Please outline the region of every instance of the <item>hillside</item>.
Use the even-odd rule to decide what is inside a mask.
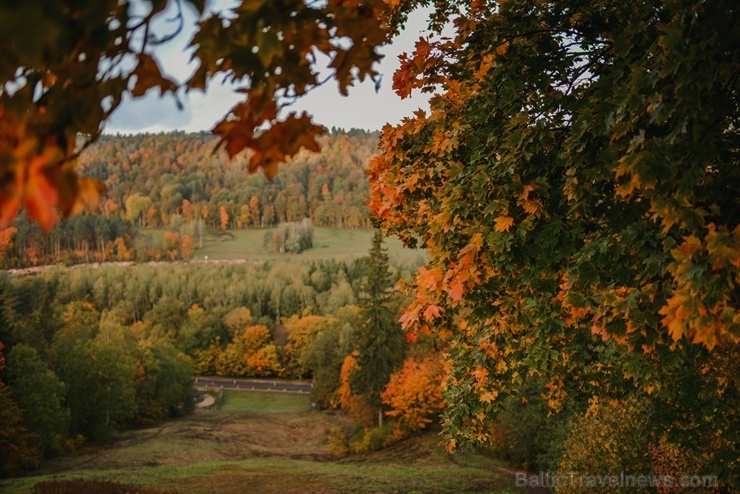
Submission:
[[[284,222],[297,222],[307,218],[316,226],[344,229],[370,228],[370,216],[366,204],[369,188],[366,172],[370,158],[377,153],[377,133],[354,130],[329,132],[320,139],[322,150],[317,153],[302,151],[282,166],[278,175],[269,181],[262,173],[250,174],[247,169],[249,153],[242,154],[229,161],[224,152],[216,150],[217,138],[207,133],[175,133],[105,136],[82,153],[78,167],[81,175],[99,180],[107,188],[97,210],[58,222],[45,236],[38,224],[30,222],[24,212],[20,214],[13,225],[0,231],[0,267],[14,268],[62,262],[67,263],[103,261],[154,260],[176,258],[189,259],[204,236],[233,231],[270,228]],[[170,232],[170,237],[158,236],[153,242],[151,231]]]
[[[383,451],[339,458],[330,453],[329,435],[333,429],[353,430],[354,425],[339,414],[308,411],[308,398],[305,412],[278,412],[279,398],[272,410],[254,411],[244,404],[241,411],[202,412],[158,426],[122,433],[110,445],[84,447],[76,455],[49,460],[32,476],[0,482],[0,491],[10,494],[28,493],[38,481],[53,479],[91,478],[150,485],[172,489],[184,494],[214,493],[225,494],[249,492],[265,494],[307,493],[339,494],[409,492],[443,494],[461,494],[479,492],[514,493],[513,481],[490,471],[485,465],[488,460],[478,461],[476,467],[466,467],[458,461],[451,461],[437,445],[438,439],[434,434],[412,438]]]

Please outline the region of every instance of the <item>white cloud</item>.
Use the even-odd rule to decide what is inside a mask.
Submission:
[[[423,30],[426,14],[422,10],[411,15],[405,30],[393,43],[382,50],[385,56],[377,68],[383,75],[380,91],[375,91],[375,84],[369,80],[350,88],[348,97],[341,96],[334,81],[330,81],[302,98],[288,109],[298,111],[305,111],[312,115],[315,122],[329,127],[379,129],[386,123],[397,123],[403,118],[411,115],[416,109],[428,107],[428,96],[417,94],[403,101],[392,91],[392,75],[399,65],[398,55],[404,52],[411,52],[415,42]],[[243,95],[234,94],[232,85],[222,85],[218,78],[209,84],[206,93],[195,91],[179,96],[185,110],[178,110],[173,96],[159,97],[158,91],[150,91],[144,97],[137,99],[125,98],[107,124],[105,131],[111,133],[155,132],[173,130],[198,131],[211,129]],[[188,25],[179,36],[166,45],[157,48],[156,52],[164,73],[179,81],[185,81],[196,68],[190,61],[191,53],[184,50],[193,33],[195,18],[193,11],[185,11]],[[163,17],[171,17],[171,13],[166,13]],[[163,30],[168,27],[162,22]]]

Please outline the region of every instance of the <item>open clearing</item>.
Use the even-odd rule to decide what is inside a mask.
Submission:
[[[123,433],[110,445],[84,447],[74,455],[49,460],[30,477],[0,481],[0,491],[4,493],[29,493],[36,482],[53,479],[90,478],[170,488],[184,494],[240,494],[244,493],[291,494],[415,493],[419,494],[516,493],[513,480],[491,471],[479,457],[477,461],[451,461],[437,444],[438,438],[433,434],[411,439],[379,452],[336,458],[328,450],[330,430],[337,427],[350,431],[353,425],[340,414],[296,410],[295,396],[281,394],[241,392],[241,398],[234,399],[235,392],[226,394],[226,401],[234,411],[203,412],[148,428]]]
[[[299,254],[282,254],[269,250],[264,244],[265,236],[272,238],[276,228],[231,230],[226,232],[210,232],[204,238],[203,248],[195,251],[193,258],[197,259],[222,260],[242,259],[255,261],[260,260],[338,260],[350,261],[367,255],[374,231],[369,229],[339,229],[320,227],[314,227],[314,247]],[[391,260],[398,262],[420,264],[426,255],[425,250],[404,248],[400,240],[395,237],[388,237],[385,242]],[[161,231],[144,230],[158,237],[162,235]]]

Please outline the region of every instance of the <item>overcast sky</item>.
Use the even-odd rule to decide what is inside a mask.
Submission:
[[[393,43],[381,50],[385,56],[378,67],[383,76],[381,88],[376,93],[373,81],[368,81],[350,88],[348,97],[342,97],[337,90],[336,83],[331,81],[302,98],[292,107],[300,111],[304,110],[313,116],[315,122],[329,127],[352,128],[379,130],[386,123],[396,123],[419,108],[428,108],[427,97],[416,93],[410,98],[402,100],[392,91],[392,74],[399,65],[398,55],[404,52],[411,52],[418,37],[424,34],[425,15],[417,12],[410,18],[406,30]],[[106,133],[158,132],[176,130],[193,131],[210,130],[243,95],[236,95],[231,87],[214,80],[210,83],[206,93],[195,91],[180,94],[180,100],[184,105],[184,109],[178,110],[173,96],[159,97],[158,90],[151,90],[145,97],[134,100],[126,98],[111,117],[105,128]],[[195,20],[194,12],[186,11],[186,20],[188,27],[175,39],[156,51],[164,72],[176,80],[183,81],[195,70],[196,64],[189,64],[190,54],[184,50],[193,33]],[[169,26],[163,22],[157,27],[166,31]],[[222,6],[228,6],[227,0],[218,0]]]

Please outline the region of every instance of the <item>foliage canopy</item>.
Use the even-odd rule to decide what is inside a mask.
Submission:
[[[440,2],[436,13],[455,25],[456,36],[438,41],[420,40],[394,77],[394,87],[402,97],[415,88],[436,92],[429,111],[383,131],[380,154],[371,165],[372,209],[384,229],[414,243],[419,240],[430,249],[431,262],[415,276],[416,296],[403,319],[406,329],[446,333],[450,343],[446,422],[451,447],[480,443],[490,438],[489,424],[507,394],[515,394],[529,375],[545,375],[550,405],[557,408],[569,397],[581,402],[636,392],[647,394],[685,420],[690,400],[701,398],[703,410],[718,424],[735,415],[710,411],[728,398],[737,406],[737,377],[725,378],[717,349],[737,356],[740,331],[737,284],[740,280],[738,129],[738,9],[732,2],[579,1]]]
[[[309,115],[280,111],[292,101],[322,84],[316,61],[323,54],[329,58],[332,77],[343,95],[354,81],[379,77],[372,65],[381,58],[376,49],[388,39],[381,0],[310,2],[291,0],[276,2],[262,0],[242,2],[221,12],[207,12],[205,0],[156,0],[149,2],[105,0],[92,5],[74,0],[51,2],[34,0],[26,2],[5,2],[0,9],[0,201],[0,226],[10,223],[22,206],[48,230],[55,223],[57,208],[64,216],[96,205],[103,188],[98,181],[78,177],[74,166],[81,147],[98,138],[106,120],[126,96],[138,99],[151,90],[176,95],[178,90],[203,90],[216,75],[237,83],[244,97],[212,130],[221,137],[220,142],[231,158],[246,148],[252,149],[249,171],[263,170],[268,177],[276,173],[278,164],[302,149],[319,150],[316,138],[324,129],[312,123]],[[181,83],[163,74],[154,47],[172,39],[184,26],[183,9],[194,9],[200,19],[190,46],[199,65],[191,77]]]
[[[597,414],[600,402],[631,394],[647,395],[663,423],[677,424],[666,441],[704,449],[710,463],[738,483],[738,373],[728,371],[739,356],[740,210],[739,122],[740,38],[738,3],[730,0],[605,1],[571,0],[444,1],[434,1],[429,26],[438,33],[451,24],[454,36],[419,40],[413,53],[405,55],[392,83],[402,98],[417,89],[435,94],[430,109],[383,131],[380,155],[371,163],[372,209],[382,229],[429,248],[430,262],[415,276],[415,298],[402,320],[408,331],[436,331],[448,340],[445,425],[451,448],[489,440],[491,419],[530,375],[544,376],[550,406],[557,408],[570,398]],[[24,201],[30,215],[50,228],[56,205],[65,215],[98,198],[98,185],[75,177],[73,165],[79,131],[94,138],[124,94],[142,96],[149,88],[172,93],[177,85],[162,75],[149,47],[159,41],[148,29],[168,2],[154,1],[147,15],[133,16],[130,2],[36,2],[11,2],[0,8],[0,207],[0,223],[8,223]],[[184,87],[201,89],[215,73],[244,82],[245,100],[214,128],[229,156],[252,147],[249,169],[275,173],[276,164],[302,147],[315,150],[318,129],[307,116],[279,118],[279,105],[321,83],[313,68],[316,51],[328,54],[341,92],[355,80],[373,76],[377,50],[413,9],[433,2],[409,0],[331,0],[319,3],[254,1],[241,1],[230,16],[204,16],[192,44],[201,66]],[[27,37],[29,18],[51,28]],[[203,1],[190,2],[202,16]]]

